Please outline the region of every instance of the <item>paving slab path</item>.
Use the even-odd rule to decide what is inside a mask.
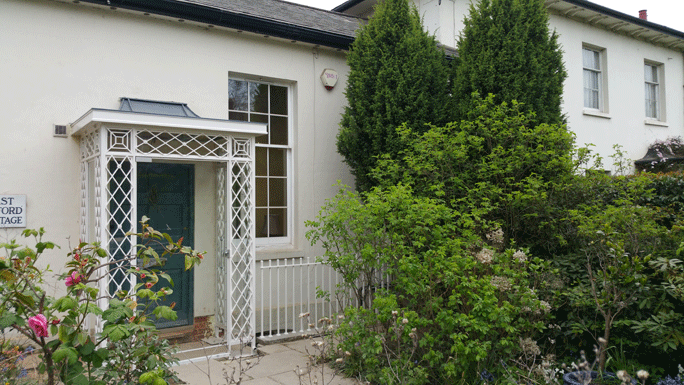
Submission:
[[[270,345],[261,346],[257,349],[262,355],[258,357],[243,358],[242,360],[221,358],[197,359],[190,360],[181,351],[178,356],[183,364],[174,368],[174,369],[180,379],[189,385],[216,385],[229,383],[224,377],[224,372],[230,374],[241,365],[244,367],[254,364],[244,375],[241,384],[246,385],[297,385],[301,384],[338,385],[358,385],[362,383],[354,379],[346,378],[341,374],[335,374],[334,370],[327,365],[323,366],[319,365],[308,371],[309,352],[314,353],[316,349],[311,346],[311,339],[300,340]],[[199,351],[204,357],[213,354],[212,347]],[[303,374],[298,376],[297,369]],[[199,356],[195,350],[194,357]]]

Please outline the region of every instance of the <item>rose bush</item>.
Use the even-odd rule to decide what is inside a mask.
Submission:
[[[45,251],[57,247],[54,243],[43,241],[44,230],[23,230],[23,238],[34,238],[36,244],[32,247],[21,245],[14,240],[0,245],[7,253],[0,261],[0,328],[13,330],[24,335],[36,345],[42,361],[38,369],[47,376],[47,384],[52,385],[59,381],[70,384],[152,383],[156,385],[167,383],[164,379],[173,375],[168,369],[170,357],[168,344],[156,343],[159,348],[150,352],[145,349],[131,351],[127,361],[113,360],[108,344],[126,345],[125,341],[155,341],[156,331],[152,316],[174,320],[177,316],[172,307],[159,303],[173,290],[168,286],[153,291],[152,287],[162,279],[173,285],[171,278],[160,269],[141,269],[135,267],[137,261],[148,267],[153,259],[159,267],[163,268],[162,258],[184,257],[186,271],[199,264],[202,258],[198,252],[182,244],[182,239],[174,242],[170,236],[154,229],[146,223],[147,218],[143,217],[141,233],[133,234],[143,242],[136,246],[136,254],[122,257],[115,266],[108,261],[107,252],[97,243],[81,243],[67,254],[66,273],[61,276],[67,289],[66,295],[55,299],[46,292],[44,278],[47,269],[40,269],[36,263]],[[128,290],[118,291],[114,299],[100,292],[96,284],[107,269],[111,275],[116,269],[136,276],[137,283]],[[95,317],[101,317],[103,327],[101,333],[92,333],[85,326]],[[107,309],[100,308],[97,301],[102,298],[109,298]],[[160,244],[164,250],[160,256],[152,246]],[[101,370],[106,363],[108,370]]]

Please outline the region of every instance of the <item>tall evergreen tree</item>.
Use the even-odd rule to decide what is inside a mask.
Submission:
[[[471,94],[476,91],[484,98],[491,93],[496,95],[496,103],[516,101],[524,104],[526,109],[536,113],[536,123],[546,123],[553,124],[562,123],[564,119],[561,110],[563,83],[567,75],[563,64],[562,55],[555,31],[550,33],[548,23],[549,17],[543,0],[480,0],[477,5],[471,4],[470,14],[466,21],[458,42],[459,59],[455,73],[454,88],[454,98],[456,102],[456,116],[458,120],[467,118],[472,102]]]
[[[448,69],[444,53],[437,45],[434,38],[424,31],[417,10],[405,0],[385,0],[378,4],[373,16],[366,25],[360,28],[355,41],[352,45],[347,60],[350,70],[346,93],[348,105],[345,109],[337,138],[338,151],[345,159],[356,179],[356,188],[360,191],[366,191],[378,184],[368,174],[376,165],[378,155],[387,154],[394,159],[402,148],[395,128],[404,123],[419,133],[427,130],[426,123],[441,124],[446,123],[449,110],[448,102],[449,98]]]

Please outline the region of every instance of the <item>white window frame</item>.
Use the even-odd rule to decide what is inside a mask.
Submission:
[[[664,67],[662,63],[646,60],[644,62],[644,86],[645,116],[647,121],[654,121],[665,122],[665,109],[664,76]],[[648,101],[649,99],[649,88],[655,87],[655,101],[656,105],[654,109],[655,116],[649,115]],[[648,79],[647,72],[650,68],[651,72],[654,68],[655,70],[656,79]]]
[[[286,150],[286,193],[287,197],[286,202],[286,235],[279,237],[258,237],[260,229],[256,229],[257,237],[255,238],[256,242],[257,250],[271,248],[283,247],[290,248],[293,246],[293,236],[294,200],[293,193],[294,179],[293,160],[294,120],[293,116],[294,112],[294,98],[293,96],[294,88],[291,82],[281,81],[274,79],[265,80],[263,77],[229,73],[228,87],[230,93],[230,80],[243,81],[287,88],[288,107],[287,116],[288,133],[287,141],[288,145],[277,145],[258,143],[254,144],[258,148],[278,148]],[[248,105],[247,111],[232,110],[228,107],[229,112],[250,113]],[[271,116],[270,107],[270,94],[269,96],[269,109],[268,116]],[[257,202],[254,202],[256,208]]]
[[[609,112],[608,103],[607,69],[606,49],[595,46],[584,44],[582,47],[582,56],[581,54],[583,73],[583,103],[584,111],[590,114],[599,113],[607,114]],[[585,78],[588,72],[597,74],[598,78],[598,89],[594,90],[598,93],[598,106],[587,106],[584,96],[584,92],[586,91],[585,82]],[[598,67],[586,67],[584,64],[584,59],[585,51],[588,51],[598,55]]]

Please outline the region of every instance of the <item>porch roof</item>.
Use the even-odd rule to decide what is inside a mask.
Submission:
[[[88,132],[99,123],[104,123],[168,128],[227,133],[251,136],[267,135],[267,124],[232,120],[215,119],[187,116],[181,116],[144,112],[92,108],[82,116],[70,125],[72,135],[80,136]]]

